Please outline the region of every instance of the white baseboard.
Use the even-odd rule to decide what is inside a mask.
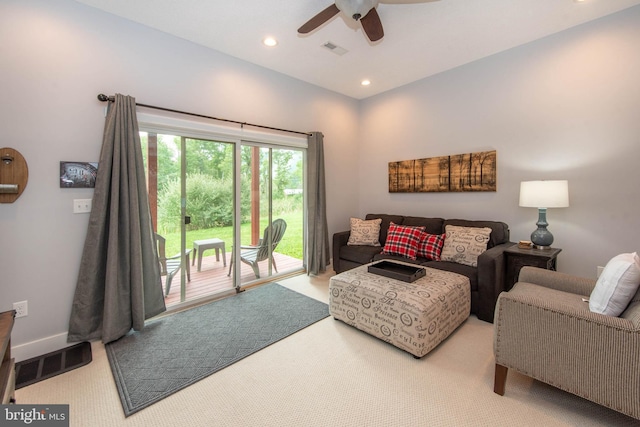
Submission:
[[[11,354],[17,363],[18,362],[55,351],[73,345],[67,342],[67,333],[63,333],[51,336],[27,343],[14,346],[11,349]]]

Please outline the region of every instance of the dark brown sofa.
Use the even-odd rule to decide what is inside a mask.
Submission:
[[[338,273],[375,261],[383,259],[395,259],[461,274],[469,277],[471,285],[471,310],[479,319],[489,322],[493,322],[494,310],[498,296],[505,288],[505,271],[503,250],[515,244],[509,241],[509,229],[506,223],[495,221],[479,221],[456,219],[449,219],[380,214],[368,214],[365,219],[382,219],[380,234],[381,247],[365,246],[347,246],[350,231],[335,233],[333,237],[333,270]],[[413,226],[425,226],[425,232],[432,234],[441,234],[445,232],[445,226],[450,225],[468,227],[488,227],[492,230],[486,251],[478,257],[478,268],[447,261],[435,261],[419,258],[414,261],[394,255],[385,255],[381,253],[385,243],[390,222],[400,225]]]

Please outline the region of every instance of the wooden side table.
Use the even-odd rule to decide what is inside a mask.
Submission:
[[[556,271],[557,257],[562,250],[557,248],[543,249],[534,249],[536,248],[525,249],[519,248],[518,245],[514,245],[504,251],[506,259],[506,276],[505,283],[506,291],[510,290],[517,281],[520,270],[523,266],[532,266]]]
[[[15,402],[15,373],[14,360],[11,356],[11,334],[14,323],[15,311],[12,310],[0,313],[0,348],[2,361],[0,367],[0,403],[6,404]]]

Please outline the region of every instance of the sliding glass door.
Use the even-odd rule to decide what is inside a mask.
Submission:
[[[281,273],[302,269],[304,216],[304,190],[303,182],[304,160],[304,151],[288,148],[255,144],[244,142],[241,148],[241,217],[240,238],[241,242],[240,261],[242,265],[239,283],[243,285],[256,280],[266,280]]]
[[[234,144],[223,142],[188,138],[184,136],[141,132],[141,140],[147,168],[148,185],[153,224],[160,240],[164,242],[164,254],[160,253],[163,285],[167,306],[204,297],[233,288],[233,283],[227,273],[234,233],[233,214]],[[164,264],[173,264],[175,269],[165,268]]]
[[[160,253],[163,289],[167,306],[210,297],[221,292],[227,292],[245,285],[271,279],[276,275],[302,270],[304,208],[304,150],[234,141],[220,141],[188,137],[176,134],[147,132],[140,132],[147,173],[147,179],[153,223],[164,253]],[[234,250],[238,241],[239,251]]]

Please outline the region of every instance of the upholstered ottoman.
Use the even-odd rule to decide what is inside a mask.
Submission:
[[[331,278],[329,291],[330,313],[333,317],[406,351],[419,358],[425,355],[451,334],[470,314],[470,283],[467,277],[454,273],[430,268],[426,268],[426,275],[412,283],[408,283],[368,272],[368,264],[341,273]]]

